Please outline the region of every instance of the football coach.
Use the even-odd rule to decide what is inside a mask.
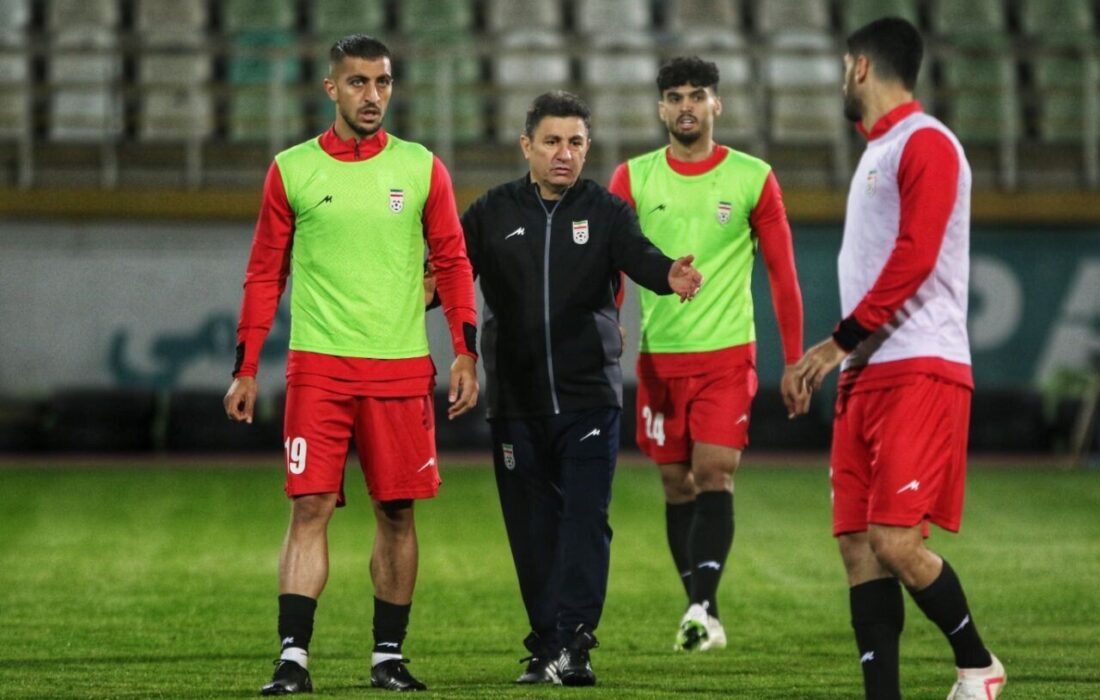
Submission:
[[[595,684],[588,651],[597,645],[594,631],[600,619],[607,587],[611,533],[607,516],[620,435],[622,376],[619,362],[623,344],[618,317],[623,272],[640,285],[659,294],[677,293],[685,302],[695,296],[703,279],[688,255],[673,262],[644,237],[631,206],[593,181],[580,177],[590,144],[590,110],[578,96],[557,90],[538,96],[529,109],[520,142],[530,173],[487,191],[461,218],[474,275],[479,277],[485,303],[481,346],[486,369],[495,472],[503,515],[531,632],[523,642],[532,656],[517,683]]]

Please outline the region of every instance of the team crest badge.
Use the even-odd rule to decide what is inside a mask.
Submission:
[[[391,189],[389,193],[389,204],[390,208],[393,213],[398,213],[402,212],[404,205],[404,193],[402,189]]]
[[[721,225],[725,225],[729,222],[732,206],[730,202],[721,201],[718,203],[717,216],[717,220]]]
[[[572,221],[573,240],[576,244],[581,245],[586,244],[589,239],[589,229],[587,220]]]
[[[871,170],[867,176],[866,189],[865,191],[868,196],[873,196],[876,188],[877,170]]]
[[[514,449],[512,444],[502,443],[502,450],[505,467],[509,470],[514,470],[516,465],[514,453]]]

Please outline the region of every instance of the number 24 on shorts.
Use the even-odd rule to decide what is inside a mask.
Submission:
[[[645,424],[645,433],[647,438],[656,442],[658,446],[664,446],[665,442],[664,421],[664,416],[662,412],[653,413],[650,407],[647,405],[642,408],[642,414]]]
[[[287,438],[284,444],[286,452],[287,467],[289,472],[296,475],[301,474],[305,471],[306,467],[307,445],[305,438],[299,437]]]

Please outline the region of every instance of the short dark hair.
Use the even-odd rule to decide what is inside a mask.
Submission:
[[[711,88],[716,90],[719,82],[719,69],[714,62],[706,61],[697,56],[685,57],[681,56],[673,58],[662,65],[658,71],[656,82],[659,94],[663,95],[665,90],[681,85],[689,84],[695,87]]]
[[[918,31],[908,20],[898,17],[886,17],[874,21],[854,31],[847,39],[847,49],[850,56],[866,55],[870,60],[880,78],[899,80],[909,92],[915,88],[923,56],[923,42]]]
[[[575,94],[560,90],[554,90],[540,95],[534,99],[526,114],[525,133],[528,138],[532,138],[537,127],[545,117],[578,117],[583,120],[587,133],[591,136],[591,112],[584,100]]]
[[[370,60],[392,57],[388,48],[381,40],[364,34],[352,34],[337,40],[332,46],[329,53],[330,64],[335,64],[347,57],[352,57]]]

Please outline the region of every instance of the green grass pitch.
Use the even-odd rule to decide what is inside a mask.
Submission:
[[[825,468],[754,468],[751,452],[738,478],[736,539],[719,598],[731,645],[724,651],[685,656],[670,649],[685,602],[665,545],[658,479],[653,469],[623,463],[614,483],[611,587],[593,658],[600,684],[592,690],[513,687],[526,628],[489,469],[445,467],[441,497],[417,506],[422,563],[406,650],[432,698],[588,696],[615,697],[859,698],[862,689],[847,608],[847,590],[829,526],[829,487]],[[276,562],[288,512],[279,468],[188,467],[7,468],[0,475],[0,698],[250,698],[268,678],[276,651]],[[951,560],[964,580],[980,632],[1009,669],[1005,698],[1100,698],[1100,473],[975,468],[971,474],[962,536],[933,531],[932,546]],[[331,530],[331,576],[319,608],[310,664],[318,694],[329,698],[382,694],[367,687],[371,610],[368,561],[372,531],[370,509],[356,472],[349,471],[349,506],[336,515]],[[949,649],[940,634],[909,601],[902,645],[902,677],[907,699],[943,698],[954,676]]]

